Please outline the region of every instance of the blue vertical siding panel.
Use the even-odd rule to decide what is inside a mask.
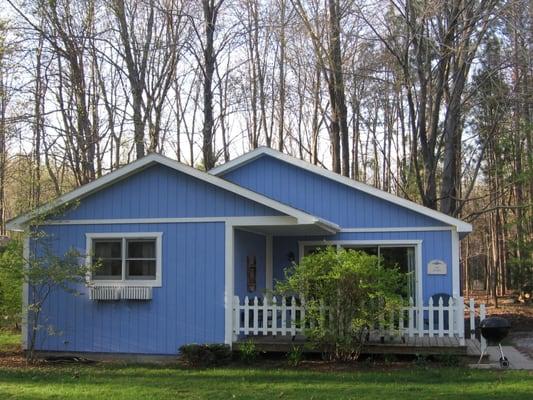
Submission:
[[[56,254],[63,254],[72,246],[85,253],[85,232],[135,232],[144,231],[163,232],[162,287],[153,289],[153,299],[149,301],[120,301],[98,302],[89,300],[88,290],[84,285],[78,288],[82,295],[76,296],[59,290],[52,294],[43,311],[46,321],[62,334],[48,337],[43,331],[39,335],[40,350],[63,351],[115,352],[162,354],[176,354],[179,346],[193,342],[224,342],[224,237],[225,231],[223,223],[189,223],[184,224],[141,224],[69,226],[49,226],[45,229],[55,238],[50,245]]]
[[[261,296],[264,294],[266,274],[266,269],[265,265],[266,257],[266,245],[264,236],[241,230],[235,230],[234,245],[234,260],[235,270],[234,274],[235,284],[234,293],[242,299],[246,296],[253,299],[253,296]],[[248,292],[247,287],[247,271],[246,260],[247,256],[256,256],[256,273],[257,283],[255,292]]]
[[[342,184],[271,157],[267,155],[263,156],[225,174],[224,178],[235,183],[292,206],[336,223],[344,227],[394,227],[417,226],[441,226],[446,225],[439,221],[349,187]]]
[[[56,218],[61,219],[99,219],[187,217],[232,216],[256,216],[283,215],[277,211],[190,176],[160,165],[156,165],[139,172],[113,185],[82,199],[80,203]]]
[[[284,279],[284,270],[291,265],[288,258],[288,254],[292,252],[296,258],[296,263],[299,259],[298,250],[298,241],[304,239],[292,236],[288,237],[283,237],[275,236],[273,239],[273,276],[275,281],[277,280],[279,281]]]

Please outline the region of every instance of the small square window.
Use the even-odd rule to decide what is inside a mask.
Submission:
[[[141,285],[143,280],[150,286],[160,284],[160,265],[161,261],[158,257],[159,251],[158,249],[160,237],[148,237],[130,237],[126,234],[122,237],[113,236],[107,239],[103,233],[102,237],[92,238],[90,243],[92,247],[88,250],[93,254],[92,259],[94,263],[98,263],[98,268],[93,272],[92,276],[93,280],[101,282],[104,281],[123,282],[134,281]]]
[[[151,240],[142,240],[134,239],[132,240],[127,240],[128,245],[127,250],[128,248],[128,254],[127,258],[130,259],[147,259],[145,258],[155,259],[155,240],[149,239]]]
[[[99,259],[121,259],[122,255],[121,240],[94,240],[94,256]]]
[[[145,279],[150,280],[156,280],[156,260],[127,260],[127,270],[126,279],[141,280]]]
[[[93,275],[95,280],[116,280],[122,278],[122,247],[121,240],[93,240],[94,258],[98,264],[98,268]]]

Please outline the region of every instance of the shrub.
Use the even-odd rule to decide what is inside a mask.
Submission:
[[[0,248],[0,327],[13,328],[17,328],[21,317],[22,303],[23,262],[22,249],[22,242],[19,240],[10,240],[5,247]]]
[[[245,362],[246,363],[251,363],[255,361],[256,360],[258,356],[258,352],[255,343],[251,339],[247,341],[242,343],[239,347],[239,353],[241,361]]]
[[[287,354],[287,361],[289,366],[296,367],[302,362],[303,358],[303,353],[302,348],[301,346],[294,345],[291,349]]]
[[[414,362],[417,367],[425,368],[428,364],[428,356],[421,354],[415,354],[415,357]]]
[[[406,285],[406,276],[394,267],[385,266],[378,257],[351,250],[339,250],[329,247],[316,253],[303,257],[299,264],[293,266],[286,270],[286,280],[276,283],[276,291],[283,295],[299,295],[305,298],[305,326],[313,326],[304,331],[312,344],[323,351],[332,359],[343,361],[358,359],[368,329],[376,326],[383,321],[391,321],[390,315],[399,311],[403,305],[402,292]],[[386,329],[392,328],[384,324]]]
[[[180,347],[179,350],[182,359],[189,365],[195,367],[203,367],[219,365],[223,365],[227,363],[231,360],[231,350],[228,345],[222,344],[188,344]]]
[[[396,355],[394,354],[384,354],[383,359],[384,363],[386,364],[390,364],[398,361],[398,359]]]
[[[434,358],[435,361],[447,367],[456,367],[461,365],[461,360],[459,356],[455,354],[448,354],[444,354],[436,355]]]

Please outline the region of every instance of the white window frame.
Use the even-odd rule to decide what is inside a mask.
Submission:
[[[109,239],[111,240],[122,239],[122,280],[105,280],[93,279],[92,274],[88,274],[87,279],[90,284],[96,286],[136,286],[161,287],[162,283],[162,232],[129,232],[121,233],[114,232],[110,233],[86,233],[86,244],[87,264],[92,266],[94,253],[92,246],[94,240],[102,240]],[[126,280],[126,261],[127,257],[126,250],[126,239],[155,240],[156,262],[156,277],[152,280]]]
[[[319,245],[328,246],[334,246],[338,249],[344,245],[369,246],[394,247],[415,247],[415,292],[413,300],[414,300],[416,304],[423,304],[422,251],[422,240],[337,240],[331,241],[323,240],[321,241],[298,241],[299,259],[303,257],[305,246],[315,246]]]

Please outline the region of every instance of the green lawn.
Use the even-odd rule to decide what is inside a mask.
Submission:
[[[533,375],[527,372],[470,370],[459,368],[424,368],[407,365],[404,370],[388,371],[373,370],[342,372],[316,372],[308,370],[245,368],[232,367],[201,370],[191,370],[169,367],[123,366],[106,364],[88,366],[49,366],[41,368],[14,368],[0,367],[0,399],[158,399],[175,398],[198,399],[376,399],[480,399],[533,399]]]
[[[0,330],[0,352],[10,351],[14,351],[18,349],[20,345],[21,341],[20,333],[16,333],[11,331]]]
[[[533,399],[533,373],[514,371],[487,371],[458,368],[425,368],[412,364],[404,364],[401,370],[379,370],[375,368],[364,369],[363,363],[358,370],[345,372],[321,372],[305,369],[242,367],[232,367],[198,370],[167,366],[128,366],[106,363],[91,365],[49,365],[45,367],[7,367],[0,364],[0,399],[162,399],[173,398],[196,399],[377,399],[452,399],[465,398],[469,400],[480,399]],[[21,335],[0,330],[0,352],[12,351],[18,348]]]

